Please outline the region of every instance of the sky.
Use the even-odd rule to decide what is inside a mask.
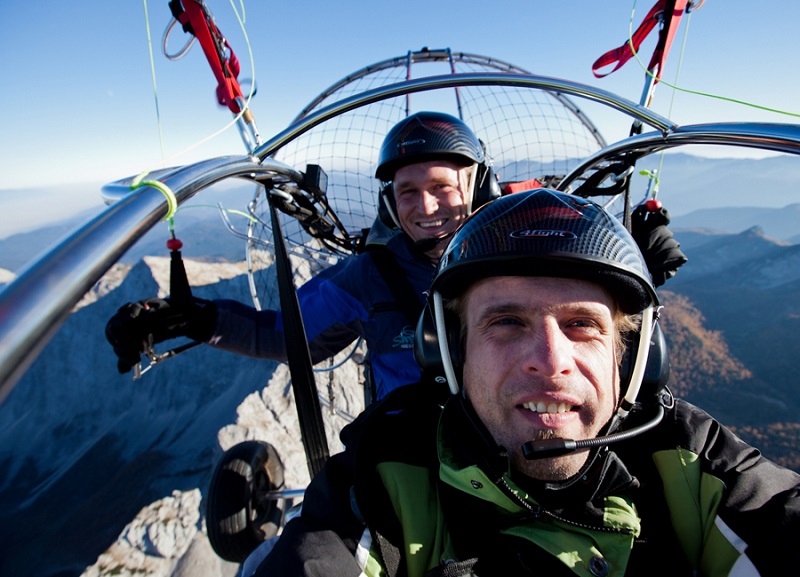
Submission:
[[[5,42],[0,99],[0,238],[85,206],[100,205],[99,186],[158,166],[185,164],[212,157],[246,152],[235,126],[208,140],[231,122],[230,112],[216,104],[215,81],[198,44],[182,60],[169,61],[162,52],[162,36],[171,18],[167,0],[62,1],[42,0],[34,4],[0,0]],[[602,80],[592,76],[592,63],[604,52],[623,44],[656,0],[565,0],[561,2],[493,0],[405,0],[400,3],[372,0],[274,2],[267,0],[206,0],[207,6],[241,62],[240,79],[255,76],[258,93],[251,104],[261,135],[268,138],[283,129],[320,91],[366,65],[427,47],[472,53],[507,61],[531,72],[597,86],[638,102],[646,76],[635,59]],[[789,116],[658,86],[651,109],[681,124],[722,121],[800,122],[797,23],[800,19],[800,3],[787,0],[763,4],[734,0],[707,0],[688,17],[684,16],[665,67],[663,80],[689,90],[722,96],[796,114]],[[610,143],[626,136],[630,125],[600,116],[589,116]],[[177,25],[169,38],[168,51],[177,52],[188,38]],[[642,61],[648,62],[658,34],[654,31],[641,47]],[[236,10],[244,21],[244,31],[237,20]]]

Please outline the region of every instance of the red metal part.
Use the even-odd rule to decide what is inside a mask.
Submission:
[[[216,91],[218,103],[222,106],[227,106],[234,114],[238,114],[241,110],[237,99],[243,99],[242,91],[238,81],[238,76],[240,69],[238,60],[229,44],[215,24],[203,2],[196,0],[181,0],[182,11],[173,7],[173,13],[178,21],[182,24],[184,30],[194,35],[199,41],[218,84]]]

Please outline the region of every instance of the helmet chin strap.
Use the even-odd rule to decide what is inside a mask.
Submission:
[[[473,212],[473,202],[475,198],[476,191],[480,183],[477,182],[478,170],[478,164],[474,163],[469,169],[468,183],[467,181],[465,204],[467,209],[467,217]]]
[[[635,405],[644,376],[650,349],[650,342],[653,332],[654,323],[656,318],[655,307],[651,306],[642,312],[642,317],[637,354],[635,359],[630,381],[625,396],[621,401],[609,427],[609,431],[613,432],[627,417]]]
[[[391,219],[398,229],[405,231],[404,230],[396,213],[394,206],[394,199],[389,199],[388,196],[387,189],[392,190],[393,195],[393,187],[387,186],[389,185],[384,185],[381,190],[380,194],[384,196],[383,202],[388,213]]]

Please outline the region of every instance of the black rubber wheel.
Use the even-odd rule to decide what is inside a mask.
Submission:
[[[228,561],[242,563],[251,552],[265,540],[275,536],[280,529],[286,504],[284,500],[270,500],[265,497],[268,491],[284,488],[284,467],[274,447],[268,443],[260,441],[245,441],[232,447],[225,452],[214,470],[207,497],[206,520],[209,541],[218,556]]]

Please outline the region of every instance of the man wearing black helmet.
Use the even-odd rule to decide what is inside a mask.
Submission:
[[[338,353],[359,337],[363,337],[369,347],[372,396],[380,398],[396,387],[418,381],[421,375],[412,355],[414,327],[443,248],[466,216],[479,207],[501,194],[479,138],[459,119],[439,112],[420,112],[403,119],[389,131],[381,146],[376,176],[382,184],[379,200],[379,218],[367,241],[369,250],[326,270],[297,290],[313,363],[317,363]],[[196,298],[187,310],[171,307],[169,299],[153,299],[124,305],[107,324],[106,334],[119,359],[119,372],[127,372],[138,364],[146,341],[156,343],[182,335],[218,348],[254,357],[287,360],[280,313],[272,310],[260,311],[233,300],[204,301]],[[677,247],[664,223],[643,232],[645,241],[663,235]],[[663,242],[653,256],[659,265],[675,270],[678,266],[662,256]]]
[[[800,475],[771,463],[698,408],[674,398],[667,387],[669,365],[665,341],[657,323],[658,299],[643,257],[627,230],[600,206],[572,195],[542,189],[501,197],[469,217],[443,253],[416,336],[415,353],[426,374],[422,383],[401,388],[370,408],[341,434],[347,451],[333,457],[307,489],[301,515],[291,521],[254,575],[427,575],[740,576],[792,575],[800,563]]]
[[[384,223],[406,233],[414,243],[416,248],[426,254],[433,263],[437,262],[446,242],[469,213],[491,200],[500,196],[500,187],[485,156],[483,145],[473,132],[461,121],[447,114],[431,112],[424,112],[410,116],[393,127],[384,139],[380,151],[376,176],[383,184],[379,198],[380,206],[390,218],[381,211]]]
[[[379,398],[395,388],[419,380],[420,371],[413,359],[413,330],[443,246],[468,213],[499,194],[499,187],[488,166],[480,140],[461,120],[441,112],[417,112],[398,123],[387,135],[381,148],[376,175],[382,184],[379,200],[379,217],[367,240],[368,250],[327,269],[297,290],[313,363],[317,363],[338,353],[360,336],[364,338],[369,350],[373,394]],[[179,336],[187,336],[215,347],[250,356],[284,361],[286,357],[280,312],[268,310],[262,311],[232,300],[200,301],[187,314],[170,306],[169,300],[153,300],[124,305],[109,322],[105,332],[119,358],[119,372],[128,372],[138,361],[150,334],[154,343]]]

